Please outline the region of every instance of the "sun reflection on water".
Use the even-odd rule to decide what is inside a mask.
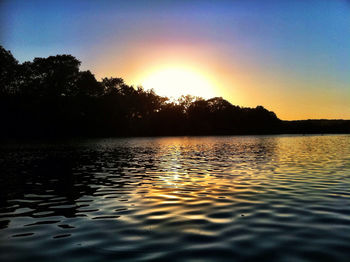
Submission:
[[[130,260],[142,260],[147,255],[167,260],[177,254],[182,258],[192,258],[192,252],[197,252],[196,257],[204,261],[208,258],[206,250],[212,254],[225,254],[230,258],[238,254],[252,255],[255,262],[266,254],[266,250],[283,255],[285,250],[293,246],[296,260],[304,256],[305,247],[309,250],[325,250],[335,258],[345,254],[332,248],[333,242],[345,246],[350,242],[348,201],[350,184],[349,136],[264,136],[258,137],[226,137],[105,139],[82,145],[75,145],[71,148],[58,146],[46,147],[47,157],[43,157],[41,146],[23,147],[8,155],[4,149],[2,156],[7,163],[10,156],[16,156],[15,160],[20,160],[3,182],[10,186],[3,188],[8,198],[4,205],[0,227],[0,250],[5,251],[14,246],[21,248],[21,254],[44,255],[36,249],[30,248],[22,243],[40,245],[42,239],[65,260],[70,260],[66,252],[71,253],[77,243],[89,250],[89,257],[82,251],[81,256],[89,260],[91,254],[97,257],[94,261],[106,261],[104,254],[122,254]],[[26,171],[26,183],[19,179],[24,166]],[[290,245],[290,238],[303,245]],[[323,243],[316,243],[314,239],[322,239]]]

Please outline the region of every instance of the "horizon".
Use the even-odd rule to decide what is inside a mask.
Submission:
[[[258,107],[261,106],[270,111],[273,112],[267,108],[263,105],[258,105],[254,107],[248,106],[244,106],[237,104],[232,104],[232,103],[221,96],[199,96],[188,94],[183,93],[183,94],[179,93],[179,95],[174,97],[175,96],[167,96],[166,94],[162,95],[158,93],[152,88],[146,89],[142,86],[129,85],[128,83],[124,83],[128,86],[132,88],[133,88],[136,92],[137,88],[142,88],[142,90],[147,91],[153,91],[155,95],[168,99],[164,102],[167,103],[180,105],[181,99],[185,98],[186,97],[191,97],[192,101],[201,100],[210,101],[208,100],[219,98],[219,99],[223,99],[229,102],[231,105],[236,106],[243,108],[249,108],[253,109]],[[330,118],[319,118],[297,119],[282,119],[277,115],[278,118],[283,121],[309,121],[307,120],[314,121],[321,121],[326,120],[324,121],[333,120],[335,121],[340,120],[349,121],[350,119],[338,118],[328,119]],[[72,56],[75,58],[72,54],[56,54],[58,55],[46,57],[48,58],[53,57],[63,56],[67,55]],[[108,77],[102,77],[100,81],[96,80],[97,81],[101,84],[103,83],[103,79]],[[21,64],[28,62],[32,63],[34,61],[25,61]],[[93,71],[92,73],[88,68],[87,71],[90,71],[94,77]],[[37,58],[41,58],[45,59],[47,58],[41,57],[35,57]],[[8,51],[12,54],[10,49],[6,51]],[[119,78],[122,79],[124,82],[124,78]],[[78,61],[80,61],[77,57]],[[14,58],[17,60],[15,57]],[[82,72],[84,71],[79,71]]]
[[[267,1],[263,3],[256,1],[243,1],[214,3],[213,1],[204,1],[199,5],[196,1],[180,2],[165,1],[161,3],[141,1],[131,3],[103,1],[99,3],[76,1],[72,3],[64,1],[21,3],[17,1],[5,1],[0,4],[3,28],[1,43],[20,62],[31,61],[36,57],[45,57],[58,54],[70,54],[82,61],[81,70],[90,70],[99,81],[102,77],[122,77],[126,83],[135,86],[141,85],[146,89],[153,88],[157,94],[168,97],[189,94],[206,98],[215,97],[222,97],[235,105],[246,107],[254,107],[261,105],[274,112],[282,120],[330,119],[350,119],[350,39],[346,37],[350,32],[350,2],[345,1],[311,1],[306,2],[285,1],[281,2]],[[188,85],[182,86],[185,81]]]

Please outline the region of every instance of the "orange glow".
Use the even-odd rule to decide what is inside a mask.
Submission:
[[[108,76],[123,77],[125,82],[136,87],[140,85],[147,89],[153,89],[158,95],[176,98],[188,94],[205,98],[222,97],[235,105],[250,107],[261,105],[270,110],[275,112],[280,119],[287,120],[318,118],[342,118],[349,119],[350,115],[350,93],[345,94],[333,88],[328,88],[335,83],[331,78],[318,79],[318,75],[307,75],[303,77],[297,77],[282,68],[273,68],[273,70],[267,66],[263,67],[253,61],[248,59],[238,51],[234,52],[231,56],[225,56],[215,49],[203,43],[194,46],[189,43],[181,43],[173,44],[148,40],[146,45],[131,45],[120,50],[116,48],[116,43],[105,49],[105,54],[98,57],[90,57],[91,61],[88,68],[96,74],[97,79]]]

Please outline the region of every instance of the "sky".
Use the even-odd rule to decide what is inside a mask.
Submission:
[[[36,57],[45,57],[58,54],[72,54],[82,62],[81,70],[92,70],[98,80],[104,77],[121,77],[129,84],[136,86],[142,85],[145,89],[154,88],[159,95],[176,96],[187,93],[207,98],[217,96],[223,97],[235,105],[254,107],[260,105],[275,112],[279,118],[285,120],[308,119],[350,119],[350,0],[220,0],[183,0],[83,1],[34,1],[1,0],[0,5],[0,44],[10,51],[21,62],[32,60]]]

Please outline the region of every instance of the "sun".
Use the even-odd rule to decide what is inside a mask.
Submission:
[[[153,89],[158,95],[176,99],[182,95],[189,95],[202,97],[207,99],[215,96],[214,90],[214,86],[211,80],[204,75],[200,73],[195,70],[189,68],[183,67],[169,67],[157,70],[156,70],[148,74],[143,80],[141,85],[146,89]]]

